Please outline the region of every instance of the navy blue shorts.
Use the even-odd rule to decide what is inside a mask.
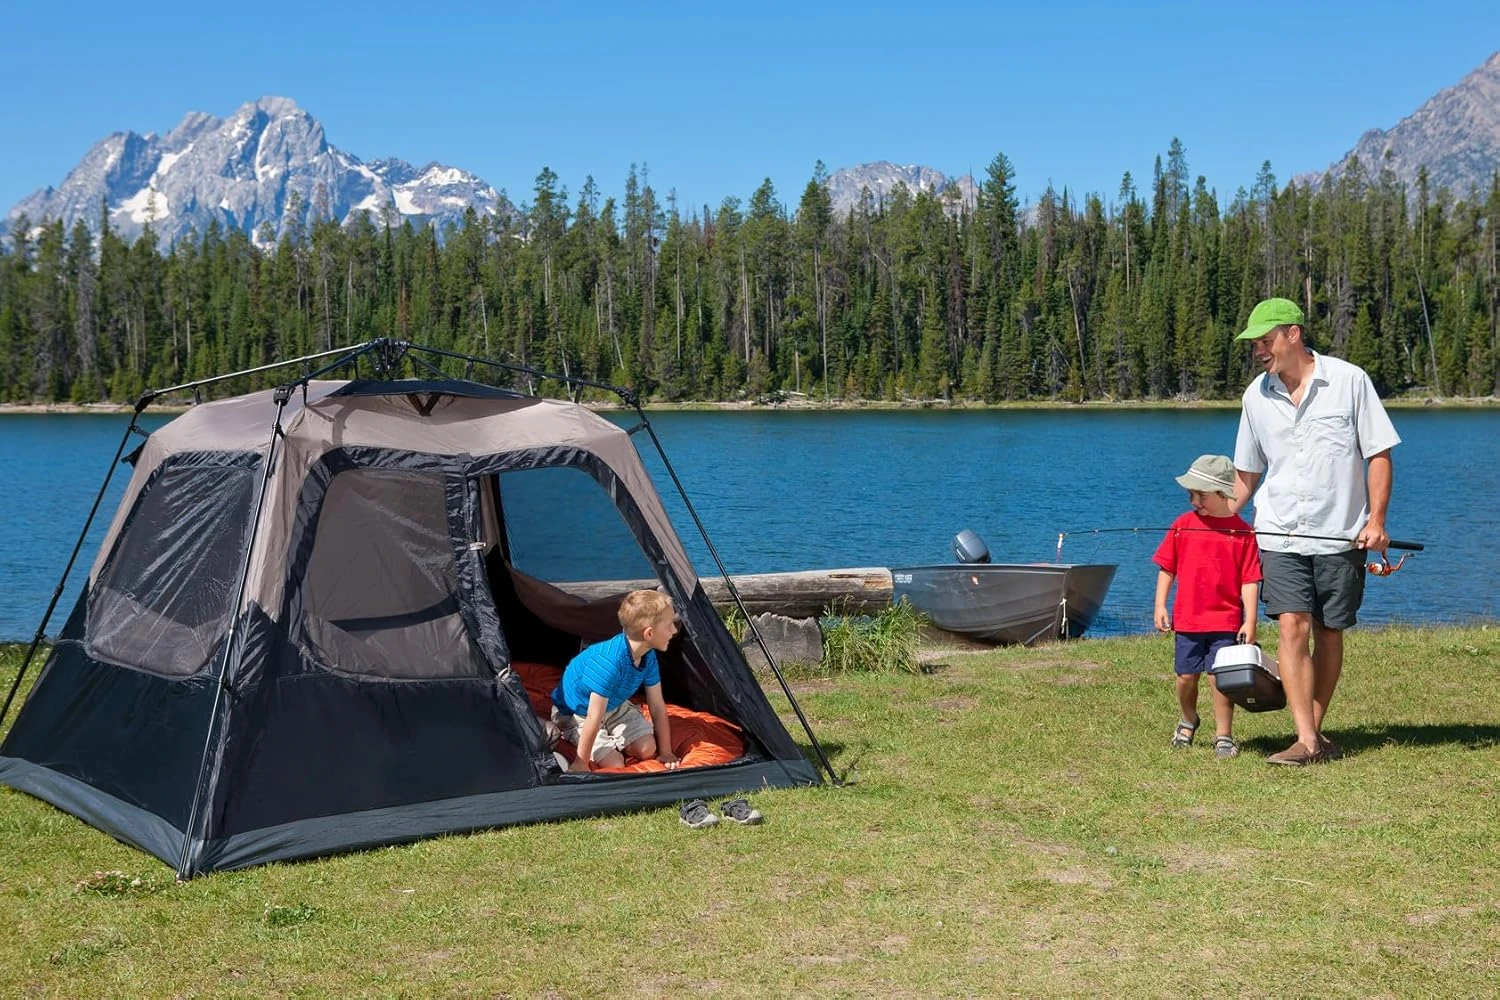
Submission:
[[[1209,632],[1205,633],[1177,633],[1175,637],[1175,660],[1174,667],[1176,675],[1195,675],[1208,671],[1218,650],[1238,643],[1238,632]]]

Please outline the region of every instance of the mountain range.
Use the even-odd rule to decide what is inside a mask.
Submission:
[[[922,165],[901,166],[885,161],[878,161],[853,167],[840,168],[828,176],[827,186],[835,216],[841,216],[858,203],[863,190],[868,187],[875,205],[889,199],[898,184],[904,184],[912,194],[922,190],[931,190],[952,201],[972,206],[975,202],[976,184],[971,174],[950,178],[938,170]]]
[[[1467,197],[1472,188],[1486,196],[1495,172],[1500,169],[1500,50],[1455,85],[1439,92],[1389,130],[1371,129],[1361,136],[1352,150],[1327,170],[1293,178],[1300,183],[1318,183],[1325,176],[1342,177],[1356,157],[1367,178],[1373,181],[1387,165],[1396,179],[1415,193],[1420,169],[1426,166],[1430,192],[1446,187],[1457,197]]]
[[[397,158],[367,162],[328,143],[322,124],[288,98],[267,97],[245,104],[226,119],[194,111],[164,136],[119,131],[95,144],[58,186],[45,188],[20,201],[4,216],[10,227],[24,214],[32,223],[61,218],[69,228],[80,219],[98,236],[102,205],[108,203],[110,227],[126,239],[135,239],[148,221],[162,242],[172,242],[215,221],[222,227],[242,230],[262,245],[275,241],[287,227],[332,217],[344,222],[366,210],[375,222],[411,220],[417,224],[457,222],[471,205],[480,215],[509,211],[512,205],[483,179],[461,169],[436,163],[418,167]]]
[[[516,211],[506,197],[474,173],[434,162],[420,168],[400,159],[363,160],[328,143],[322,124],[289,98],[267,96],[242,106],[226,119],[192,111],[168,134],[117,132],[95,144],[57,187],[46,187],[21,200],[0,219],[0,236],[24,217],[34,224],[59,218],[70,228],[80,220],[97,235],[106,203],[111,228],[126,239],[138,237],[147,223],[165,244],[214,224],[247,232],[260,246],[275,242],[289,227],[332,217],[346,224],[366,212],[376,224],[409,220],[418,225],[458,223],[469,208],[488,216]],[[1388,131],[1368,130],[1344,158],[1324,171],[1295,176],[1298,183],[1317,183],[1325,176],[1341,177],[1356,156],[1371,179],[1386,165],[1414,192],[1419,169],[1426,166],[1431,191],[1445,186],[1461,197],[1473,187],[1485,192],[1500,163],[1500,51],[1452,87],[1444,89]],[[956,205],[974,203],[977,188],[971,173],[952,178],[930,167],[878,161],[835,170],[826,181],[835,214],[846,214],[867,188],[876,204],[889,199],[897,184],[939,192]]]

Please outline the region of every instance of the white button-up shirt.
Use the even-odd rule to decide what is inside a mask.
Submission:
[[[1259,535],[1262,549],[1311,555],[1348,551],[1369,516],[1365,461],[1401,442],[1366,372],[1353,364],[1313,352],[1316,366],[1305,387],[1300,407],[1294,404],[1280,376],[1268,372],[1253,381],[1243,395],[1234,459],[1236,469],[1264,475],[1254,499],[1256,531],[1294,536]],[[1310,540],[1307,535],[1329,536],[1347,541]]]

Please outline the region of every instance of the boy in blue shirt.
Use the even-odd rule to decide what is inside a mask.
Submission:
[[[671,599],[656,591],[638,590],[625,595],[618,612],[622,634],[585,648],[570,661],[557,688],[552,692],[553,718],[563,737],[578,750],[570,771],[623,767],[627,756],[642,760],[654,757],[672,770],[680,761],[674,753],[668,716],[662,693],[657,654],[665,651],[678,629]],[[643,688],[652,720],[649,725],[630,699]]]

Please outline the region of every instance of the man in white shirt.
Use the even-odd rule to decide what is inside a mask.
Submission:
[[[1293,301],[1273,297],[1258,304],[1237,340],[1250,340],[1256,359],[1266,371],[1245,390],[1235,452],[1236,494],[1232,509],[1239,513],[1260,485],[1254,520],[1262,555],[1262,598],[1267,614],[1279,622],[1278,660],[1298,739],[1289,748],[1266,758],[1273,764],[1300,766],[1338,756],[1338,748],[1321,734],[1324,718],[1343,669],[1343,631],[1353,625],[1364,593],[1364,550],[1385,551],[1389,542],[1385,522],[1393,478],[1390,450],[1400,441],[1367,374],[1357,366],[1312,351],[1307,345],[1302,311]]]

